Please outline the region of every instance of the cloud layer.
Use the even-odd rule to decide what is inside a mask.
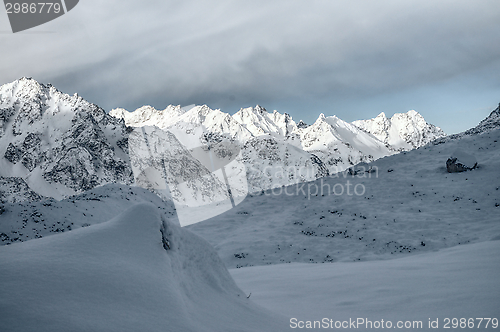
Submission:
[[[66,15],[54,21],[24,33],[10,34],[6,15],[0,14],[0,46],[0,85],[26,75],[44,82],[51,82],[66,93],[76,92],[105,108],[123,107],[133,109],[147,103],[161,109],[169,104],[183,104],[204,103],[230,111],[257,103],[278,108],[309,120],[321,112],[336,113],[347,120],[375,115],[381,111],[391,112],[385,104],[406,105],[401,99],[416,100],[419,92],[426,99],[432,91],[443,89],[442,95],[449,99],[456,95],[459,100],[470,93],[470,103],[477,102],[479,89],[487,106],[500,100],[491,99],[495,94],[500,97],[500,4],[497,0],[467,1],[390,1],[314,1],[236,1],[134,1],[130,0],[110,1],[85,0]],[[375,109],[365,112],[366,105],[370,105]]]

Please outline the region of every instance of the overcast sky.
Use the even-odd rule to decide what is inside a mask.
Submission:
[[[133,110],[143,105],[151,105],[161,110],[170,104],[205,104],[232,114],[241,108],[259,104],[271,110],[290,113],[294,119],[313,123],[320,113],[338,116],[346,121],[374,117],[383,111],[388,115],[414,109],[450,134],[473,127],[500,103],[500,0],[461,1],[457,0],[380,0],[376,1],[292,0],[173,1],[167,0],[80,0],[79,4],[67,14],[51,22],[24,32],[12,34],[4,7],[0,11],[0,85],[25,76],[32,77],[42,83],[51,83],[64,92],[72,94],[76,92],[89,101],[97,104],[108,111],[117,107]]]

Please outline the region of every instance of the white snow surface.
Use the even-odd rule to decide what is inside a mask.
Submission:
[[[287,326],[284,318],[254,305],[236,285],[215,252],[208,243],[194,234],[171,223],[159,214],[157,207],[148,203],[143,203],[133,206],[118,216],[104,223],[58,235],[16,244],[0,247],[0,318],[2,331],[65,331],[194,331],[284,331]],[[164,250],[161,229],[169,248]]]
[[[385,261],[348,263],[318,264],[304,264],[298,263],[251,267],[230,270],[231,274],[239,286],[247,293],[252,293],[251,297],[256,303],[285,316],[289,319],[295,318],[304,322],[311,321],[320,321],[324,318],[342,322],[360,319],[369,320],[373,322],[391,321],[392,328],[371,328],[364,323],[359,326],[359,330],[376,330],[389,331],[394,330],[398,321],[405,323],[411,321],[412,328],[401,330],[418,331],[444,331],[453,330],[450,322],[448,330],[444,327],[445,319],[486,317],[500,319],[500,288],[497,283],[500,272],[500,241],[488,241],[480,243],[445,249],[437,252]],[[490,320],[489,327],[485,329],[486,321],[478,328],[479,320],[474,320],[474,331],[495,331]],[[429,318],[434,321],[438,318],[439,328],[428,329]],[[423,329],[413,328],[414,321],[421,321]]]

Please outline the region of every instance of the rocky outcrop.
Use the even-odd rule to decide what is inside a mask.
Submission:
[[[446,162],[446,166],[449,173],[462,172],[475,169],[477,166],[477,161],[475,157],[471,155],[461,151],[455,151]]]
[[[466,136],[481,135],[487,133],[491,131],[500,129],[500,103],[499,106],[491,112],[489,116],[482,120],[477,126],[460,133],[447,136],[439,139],[433,142],[433,144],[442,144],[450,140],[459,139]]]
[[[465,132],[465,134],[470,135],[479,134],[491,131],[491,130],[500,129],[500,103],[499,105],[496,109],[492,111],[488,117],[483,120],[475,127]]]

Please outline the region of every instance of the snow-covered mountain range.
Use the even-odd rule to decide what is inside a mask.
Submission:
[[[162,111],[146,105],[132,112],[116,108],[108,114],[98,106],[84,100],[77,94],[70,96],[59,91],[54,86],[41,84],[30,78],[23,78],[0,87],[0,200],[7,202],[30,200],[35,201],[49,197],[61,199],[107,183],[138,184],[187,206],[193,201],[209,204],[231,199],[234,207],[234,197],[243,197],[248,192],[254,192],[296,183],[311,181],[346,169],[361,162],[370,162],[382,157],[421,146],[445,135],[440,129],[428,123],[415,111],[395,115],[389,120],[382,114],[374,119],[348,123],[335,116],[320,115],[315,123],[308,125],[301,121],[297,123],[287,113],[269,112],[260,106],[244,108],[233,115],[212,109],[205,105],[184,107],[170,105]],[[226,173],[220,171],[228,168],[221,166],[213,169],[213,158],[204,163],[199,161],[199,153],[216,153],[221,165],[233,161]]]
[[[301,121],[297,124],[288,113],[281,114],[275,110],[271,113],[261,106],[243,108],[232,116],[219,110],[212,110],[206,105],[187,108],[170,105],[164,110],[157,110],[150,106],[145,106],[132,112],[121,109],[111,110],[110,115],[124,119],[126,124],[133,127],[156,126],[162,129],[175,131],[177,137],[202,127],[203,131],[225,135],[241,144],[245,154],[245,144],[251,141],[260,141],[249,145],[254,152],[257,145],[267,149],[273,145],[281,151],[286,151],[287,157],[281,161],[285,163],[302,159],[298,164],[304,166],[306,161],[314,160],[322,163],[313,170],[314,175],[305,180],[310,180],[323,176],[326,169],[330,174],[341,171],[360,162],[369,162],[399,151],[405,151],[422,146],[435,139],[446,136],[440,128],[426,122],[420,114],[414,111],[395,114],[390,120],[382,113],[374,119],[355,121],[349,124],[335,116],[320,115],[314,124],[308,125]],[[261,168],[258,161],[253,158],[246,166]],[[292,150],[290,146],[295,146],[299,150]]]
[[[157,110],[150,106],[144,106],[132,112],[121,109],[111,110],[110,115],[124,120],[126,125],[139,128],[147,126],[155,126],[163,130],[171,132],[186,146],[199,144],[201,136],[208,133],[222,137],[239,146],[243,162],[247,170],[248,188],[250,193],[300,182],[312,181],[327,175],[336,173],[363,162],[367,163],[388,155],[417,148],[445,135],[441,129],[426,122],[422,116],[414,111],[395,115],[388,120],[383,113],[374,119],[357,121],[349,124],[335,116],[320,115],[311,126],[300,120],[297,124],[288,113],[270,112],[260,106],[241,109],[232,116],[217,109],[210,109],[207,105],[184,107],[170,105],[164,110]]]
[[[400,113],[394,114],[391,118],[387,118],[384,112],[380,113],[377,117],[367,120],[362,120],[354,121],[353,124],[362,129],[370,133],[383,142],[389,145],[393,148],[405,151],[420,147],[438,138],[445,136],[444,132],[440,128],[426,122],[420,114],[413,110],[406,113]]]

